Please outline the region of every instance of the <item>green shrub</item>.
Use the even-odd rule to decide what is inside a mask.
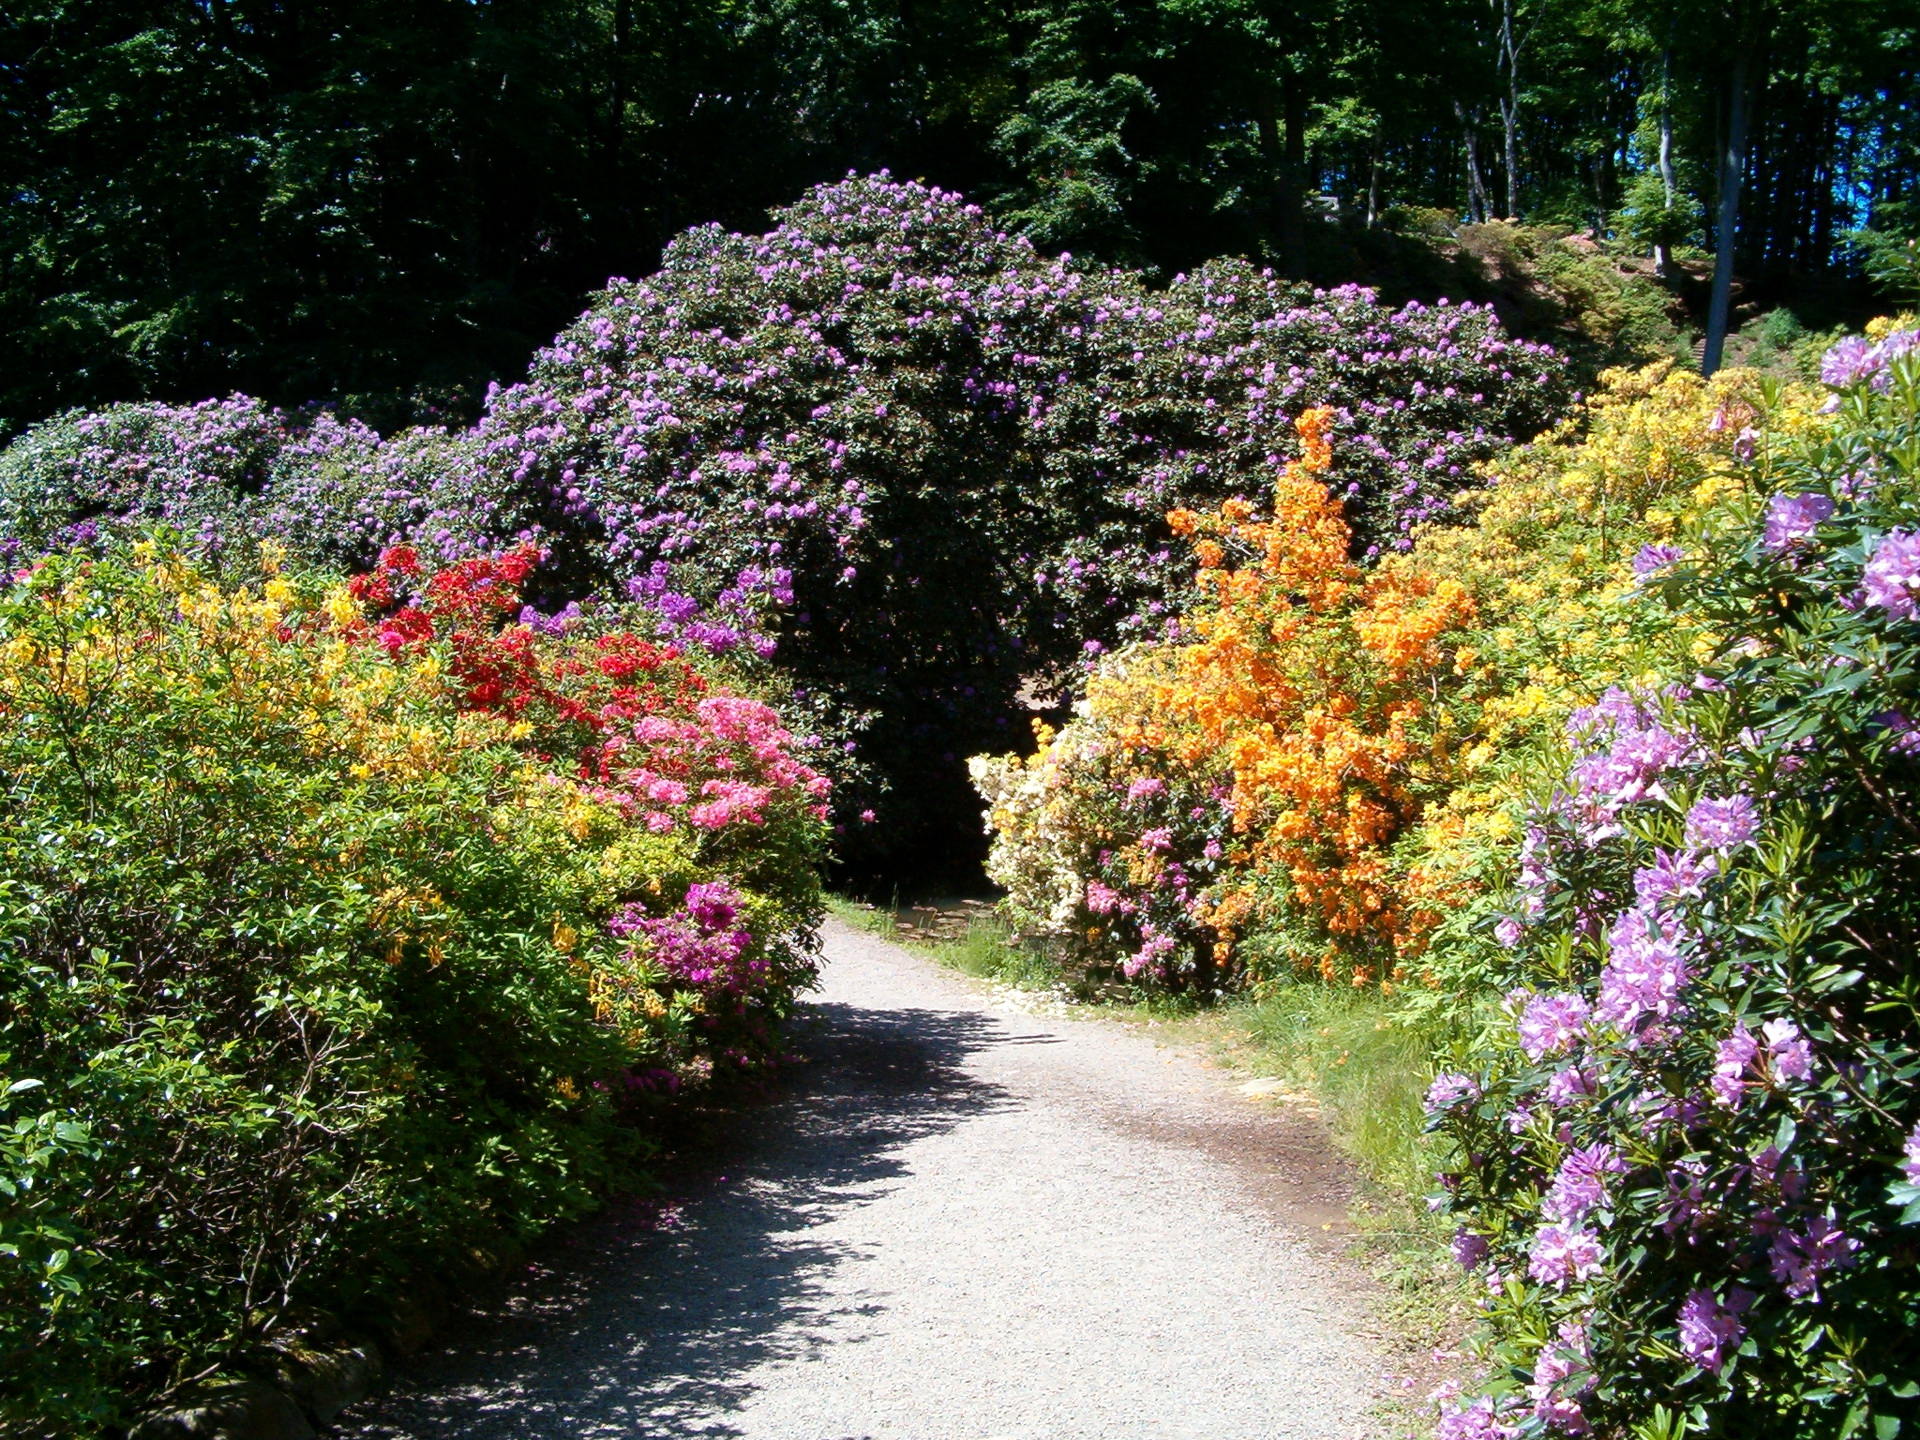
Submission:
[[[673,1091],[764,1062],[775,1050],[772,1028],[812,973],[805,941],[816,911],[821,788],[759,703],[728,696],[674,654],[614,630],[551,636],[499,625],[528,560],[511,556],[425,577],[406,555],[350,589],[278,572],[270,551],[253,586],[221,588],[164,550],[52,557],[0,590],[0,1340],[0,1429],[89,1435],[117,1418],[123,1396],[153,1393],[205,1369],[243,1367],[294,1305],[317,1304],[376,1325],[420,1275],[482,1268],[633,1174],[648,1147],[640,1122]],[[400,602],[392,582],[407,577],[421,603]]]

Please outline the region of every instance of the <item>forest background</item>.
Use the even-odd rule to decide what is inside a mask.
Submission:
[[[1681,302],[1704,314],[1708,254],[1725,236],[1749,307],[1785,304],[1816,328],[1868,313],[1858,279],[1877,236],[1896,240],[1915,225],[1917,8],[1910,0],[1145,0],[392,0],[172,0],[159,4],[26,0],[0,11],[0,324],[12,347],[0,384],[0,439],[64,407],[147,398],[193,400],[238,389],[287,406],[321,401],[380,426],[473,418],[489,381],[507,381],[609,275],[650,273],[667,238],[707,220],[750,230],[815,181],[883,167],[967,193],[1042,247],[1142,267],[1162,279],[1215,255],[1241,254],[1318,283],[1373,282],[1390,301],[1462,288],[1417,240],[1496,216],[1567,227],[1657,258]]]

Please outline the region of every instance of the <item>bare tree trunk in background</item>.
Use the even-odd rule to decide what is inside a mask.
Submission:
[[[1676,187],[1672,158],[1671,71],[1671,47],[1662,51],[1662,86],[1659,128],[1658,167],[1663,187],[1665,215],[1670,218],[1674,207]],[[1670,247],[1664,236],[1654,246],[1654,256],[1657,272],[1664,278],[1670,278],[1672,267]]]
[[[1303,85],[1291,62],[1281,69],[1277,113],[1271,91],[1262,97],[1261,141],[1272,166],[1272,224],[1283,270],[1292,278],[1301,278],[1305,269],[1304,183],[1305,161],[1305,109]]]
[[[1721,365],[1730,316],[1730,298],[1740,195],[1746,161],[1747,134],[1750,106],[1749,73],[1753,42],[1743,41],[1735,53],[1729,81],[1729,112],[1724,149],[1722,153],[1714,271],[1702,366],[1703,375],[1711,377]]]
[[[1490,215],[1490,205],[1479,158],[1476,116],[1470,116],[1459,100],[1455,98],[1453,105],[1456,116],[1463,128],[1469,187],[1469,223],[1484,223]]]
[[[1513,0],[1500,0],[1500,63],[1506,73],[1507,93],[1499,102],[1503,128],[1503,156],[1505,171],[1505,218],[1512,220],[1518,217],[1517,133],[1519,108],[1518,79],[1517,73],[1520,47],[1526,43],[1524,38],[1516,45],[1513,30]]]
[[[1381,145],[1377,132],[1372,138],[1370,146],[1370,165],[1366,220],[1366,228],[1370,230],[1376,227],[1379,210],[1379,193],[1381,162]]]

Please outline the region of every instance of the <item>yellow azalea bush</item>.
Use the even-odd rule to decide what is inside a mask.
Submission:
[[[1487,882],[1486,868],[1508,825],[1502,805],[1535,746],[1609,685],[1684,663],[1712,640],[1635,598],[1641,571],[1660,567],[1669,537],[1731,496],[1767,494],[1777,458],[1827,425],[1821,392],[1737,370],[1707,380],[1665,363],[1608,373],[1574,421],[1485,467],[1483,487],[1458,498],[1466,523],[1425,529],[1410,550],[1367,568],[1354,562],[1323,413],[1300,416],[1302,457],[1282,468],[1268,509],[1237,499],[1212,512],[1169,516],[1200,564],[1200,597],[1177,640],[1110,656],[1091,678],[1073,720],[1030,756],[976,760],[975,781],[989,800],[993,877],[1008,888],[1014,919],[1087,969],[1174,985],[1307,970],[1364,985],[1438,980],[1431,939]]]
[[[607,623],[549,635],[512,622],[531,554],[472,561],[431,574],[404,550],[349,584],[287,571],[271,545],[245,583],[215,578],[160,546],[131,553],[53,555],[0,585],[0,1329],[0,1431],[90,1435],[124,1421],[124,1402],[202,1372],[245,1372],[303,1306],[378,1328],[409,1289],[498,1259],[619,1180],[649,1148],[645,1121],[673,1094],[777,1059],[776,1025],[811,974],[825,790],[771,710],[664,647]]]

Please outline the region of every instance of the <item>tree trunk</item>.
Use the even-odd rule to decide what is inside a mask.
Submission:
[[[1670,224],[1675,202],[1676,186],[1672,157],[1671,70],[1671,47],[1662,52],[1662,88],[1659,127],[1658,168],[1663,188],[1666,223]],[[1664,278],[1670,278],[1672,270],[1670,247],[1664,236],[1654,246],[1654,258],[1657,271]]]
[[[1456,115],[1463,128],[1467,166],[1469,222],[1477,224],[1485,222],[1490,212],[1487,191],[1479,161],[1476,117],[1470,116],[1459,100],[1455,99],[1452,104]]]
[[[1271,91],[1262,96],[1261,145],[1268,154],[1273,176],[1271,199],[1273,231],[1283,271],[1293,278],[1301,278],[1305,269],[1305,233],[1303,207],[1303,188],[1305,165],[1305,110],[1303,86],[1291,63],[1281,68],[1277,113]]]
[[[1369,231],[1377,226],[1379,209],[1379,193],[1381,162],[1381,145],[1377,132],[1372,138],[1370,145],[1370,164],[1366,219],[1366,227]]]
[[[1730,298],[1741,185],[1744,178],[1749,111],[1749,71],[1753,45],[1748,41],[1736,50],[1729,80],[1727,129],[1722,157],[1716,238],[1715,264],[1702,366],[1703,375],[1711,377],[1721,366],[1730,316]]]
[[[1518,218],[1517,136],[1519,104],[1517,71],[1519,56],[1513,33],[1513,0],[1501,0],[1501,47],[1503,67],[1506,71],[1507,93],[1500,103],[1503,131],[1503,153],[1506,197],[1505,217],[1511,221]]]

